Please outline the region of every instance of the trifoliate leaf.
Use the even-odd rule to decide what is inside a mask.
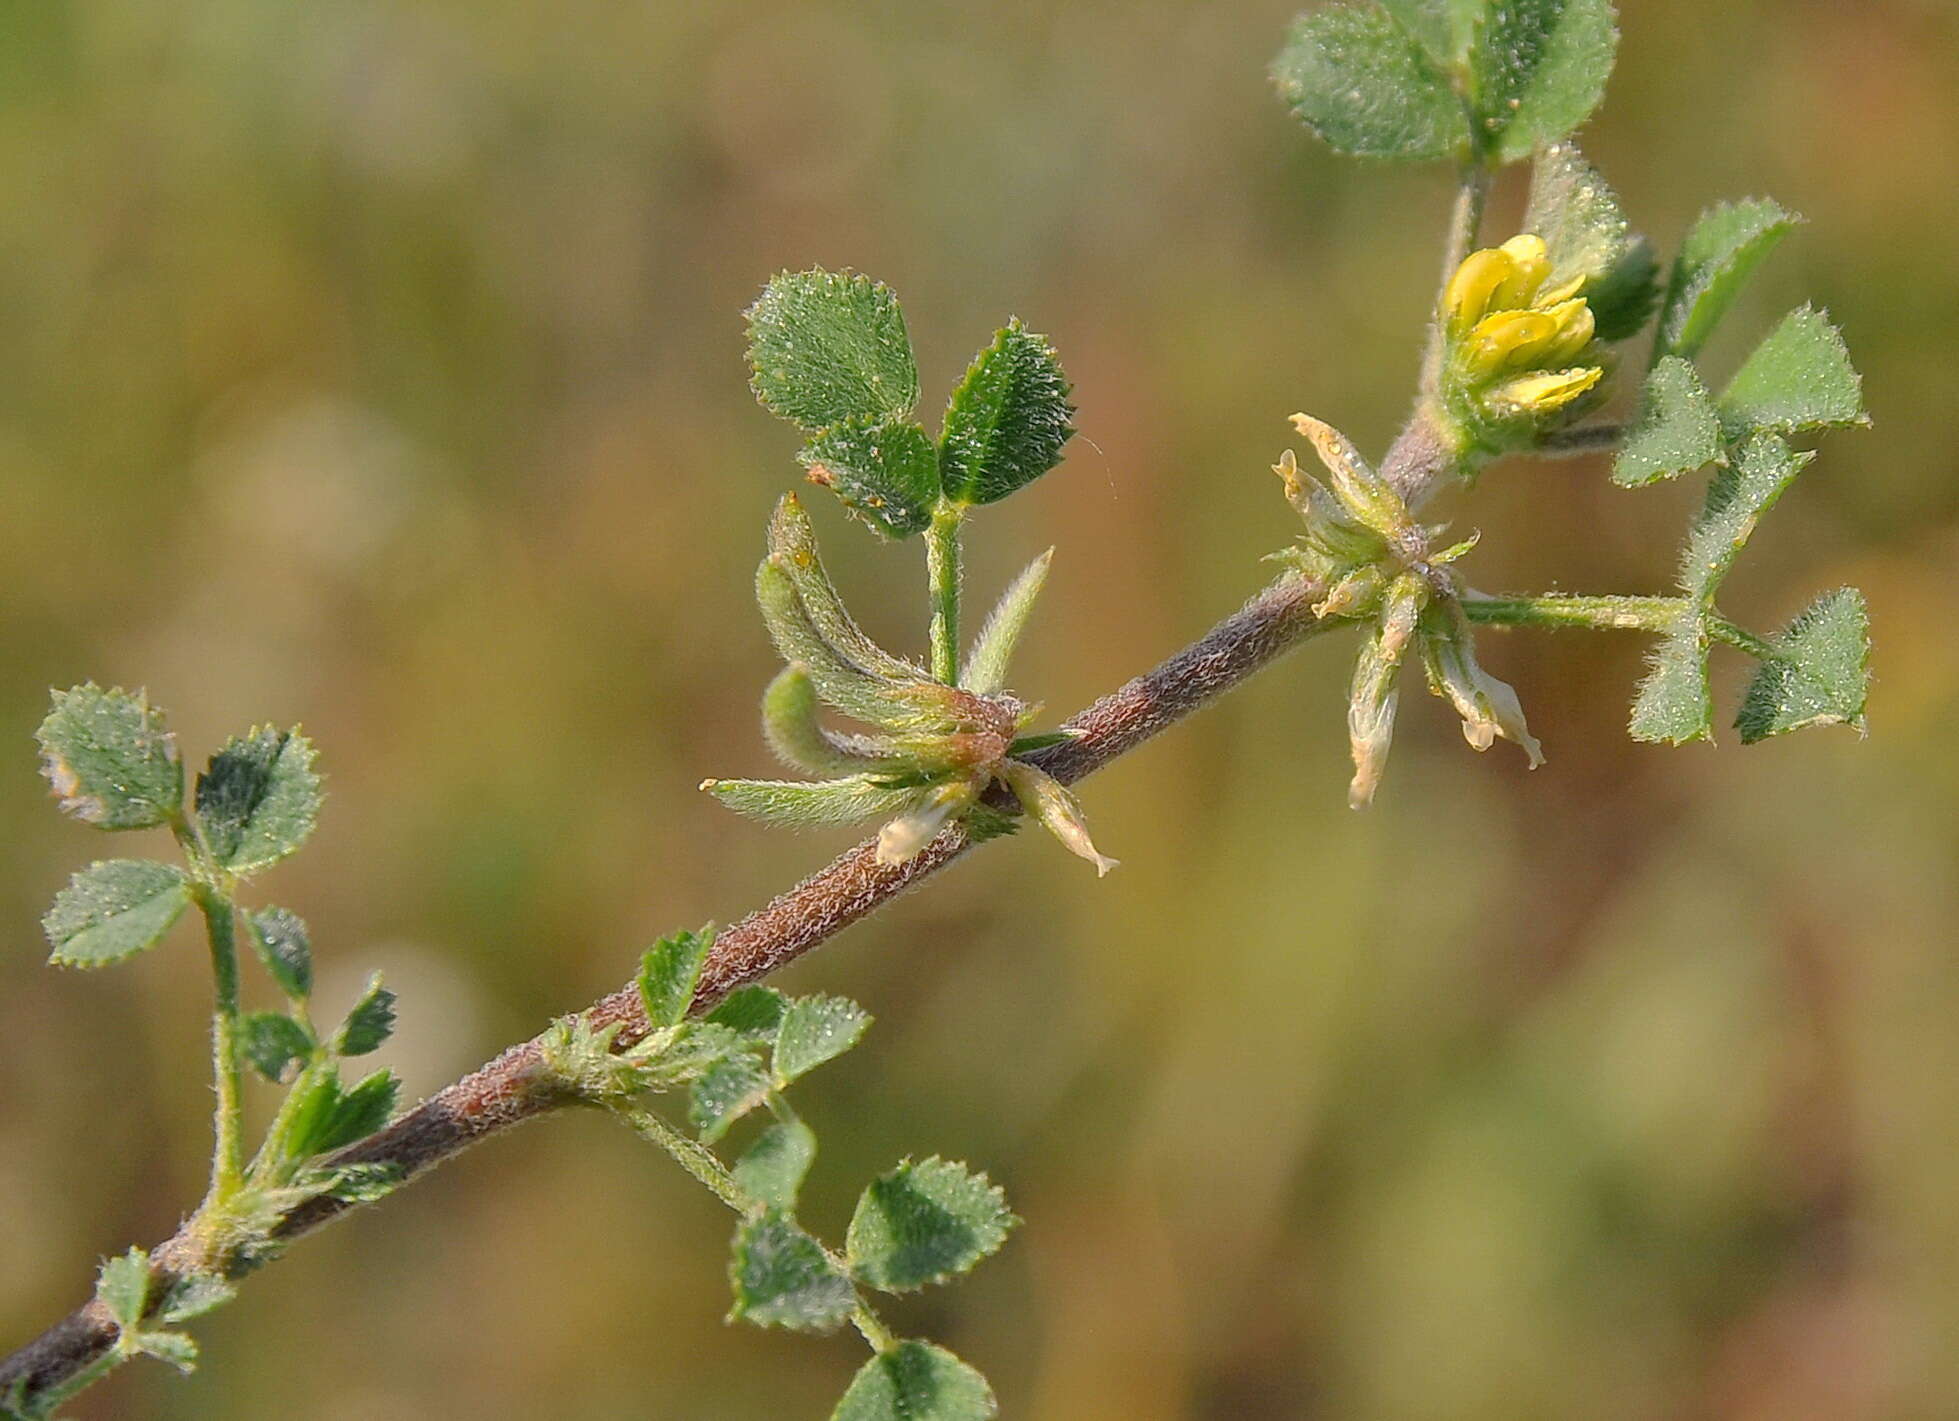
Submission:
[[[1824,313],[1806,306],[1790,314],[1752,353],[1721,396],[1721,416],[1736,436],[1756,429],[1787,433],[1868,423],[1863,406],[1860,377],[1852,365],[1843,337]]]
[[[1781,656],[1764,662],[1747,690],[1736,724],[1744,743],[1756,743],[1766,738],[1813,725],[1848,724],[1861,731],[1868,688],[1869,635],[1867,610],[1861,592],[1847,587],[1820,598],[1771,641]]]
[[[269,1082],[277,1083],[284,1079],[288,1067],[306,1060],[313,1049],[313,1041],[304,1028],[292,1018],[282,1013],[258,1012],[246,1015],[241,1022],[241,1049],[246,1059]]]
[[[140,1333],[134,1339],[134,1348],[141,1353],[167,1363],[186,1375],[194,1370],[199,1356],[196,1342],[188,1335],[175,1331],[159,1330]]]
[[[857,1303],[851,1281],[834,1267],[818,1242],[778,1211],[771,1210],[740,1225],[734,1237],[730,1267],[730,1279],[735,1301],[730,1317],[760,1325],[814,1332],[831,1332],[849,1318]]]
[[[813,1131],[799,1119],[774,1123],[763,1130],[731,1170],[736,1183],[747,1194],[768,1207],[788,1214],[794,1211],[801,1186],[813,1162],[818,1144]]]
[[[700,786],[735,812],[769,823],[797,827],[848,824],[901,812],[918,800],[916,788],[893,788],[881,777],[861,776],[811,783],[785,781],[707,780]]]
[[[985,1378],[950,1352],[927,1342],[908,1340],[868,1361],[859,1371],[831,1417],[831,1421],[990,1421],[998,1415],[997,1403]]]
[[[1814,458],[1813,453],[1795,451],[1774,434],[1757,434],[1738,447],[1730,466],[1721,470],[1710,483],[1705,504],[1690,533],[1682,558],[1681,583],[1684,590],[1708,606],[1765,512],[1772,507],[1800,471]]]
[[[53,949],[49,961],[56,965],[90,968],[112,964],[154,946],[165,935],[192,900],[187,876],[172,866],[147,861],[115,860],[95,863],[73,875],[43,919],[43,928]]]
[[[1616,53],[1618,33],[1610,0],[1507,0],[1488,6],[1473,55],[1470,85],[1485,138],[1496,159],[1508,163],[1528,158],[1533,150],[1565,139],[1588,119],[1601,101]]]
[[[751,985],[731,992],[707,1014],[706,1020],[731,1031],[745,1040],[761,1043],[772,1041],[783,1019],[788,1000],[778,989],[760,985]]]
[[[852,1275],[881,1290],[895,1292],[915,1290],[965,1272],[1000,1248],[1018,1219],[1007,1209],[1002,1191],[983,1175],[935,1157],[916,1164],[908,1162],[870,1184],[861,1196],[848,1229],[846,1247]]]
[[[892,290],[862,275],[813,269],[774,277],[747,313],[752,389],[766,408],[814,433],[849,419],[899,418],[911,412],[919,397],[916,364],[902,311]]]
[[[1467,116],[1446,72],[1410,31],[1373,3],[1324,8],[1297,18],[1270,73],[1291,112],[1335,150],[1348,155],[1406,160],[1440,159],[1467,150],[1471,140]],[[1425,25],[1421,29],[1439,34],[1439,29]]]
[[[100,828],[114,831],[162,825],[180,809],[183,791],[182,769],[174,735],[166,730],[163,712],[149,706],[144,694],[102,689],[92,683],[52,694],[52,709],[36,732],[42,755],[42,771],[67,814]]]
[[[1007,588],[976,639],[959,678],[960,687],[979,694],[994,695],[1005,688],[1012,657],[1045,582],[1053,555],[1052,548],[1034,560]]]
[[[1703,214],[1689,233],[1675,263],[1660,324],[1659,350],[1691,358],[1700,350],[1758,264],[1801,219],[1768,199],[1754,199],[1718,206]]]
[[[206,842],[217,862],[236,873],[247,873],[279,861],[297,850],[313,832],[322,796],[320,779],[314,768],[316,752],[310,741],[299,732],[263,727],[227,744],[198,778],[195,796],[196,814]]]
[[[295,1101],[288,1138],[288,1150],[292,1159],[305,1159],[331,1151],[373,1133],[389,1120],[399,1088],[399,1081],[386,1069],[370,1074],[350,1089],[344,1088],[331,1070],[319,1074]]]
[[[174,1324],[193,1320],[230,1301],[236,1294],[235,1287],[220,1277],[210,1274],[194,1274],[180,1278],[172,1284],[165,1296],[158,1315],[164,1322]]]
[[[815,996],[791,999],[781,1019],[773,1055],[773,1067],[777,1088],[785,1088],[794,1080],[855,1046],[872,1021],[870,1016],[859,1004],[841,997]]]
[[[248,925],[250,941],[261,962],[287,997],[303,1000],[310,995],[313,978],[309,936],[302,920],[285,908],[269,907],[251,914]]]
[[[106,1259],[99,1270],[96,1295],[121,1330],[128,1331],[138,1328],[143,1321],[152,1280],[149,1257],[146,1250],[132,1246],[125,1254]]]
[[[1633,707],[1629,731],[1633,739],[1651,743],[1679,744],[1712,738],[1712,707],[1707,674],[1708,641],[1696,617],[1669,633],[1653,651],[1648,675],[1642,683]]]
[[[768,1073],[756,1057],[746,1052],[721,1056],[694,1081],[689,1106],[690,1119],[703,1143],[711,1144],[718,1140],[743,1116],[766,1100],[771,1085]]]
[[[684,931],[662,938],[644,955],[638,981],[641,1001],[651,1027],[656,1029],[677,1024],[686,1017],[697,987],[699,977],[713,944],[714,932],[710,927],[698,933]]]
[[[832,490],[846,506],[880,532],[897,539],[921,533],[930,524],[931,510],[939,494],[938,453],[923,428],[908,420],[885,418],[853,418],[828,428],[811,440],[798,455],[812,482]]]
[[[1593,314],[1599,339],[1612,342],[1628,339],[1643,327],[1657,299],[1656,266],[1650,244],[1633,236],[1617,195],[1573,144],[1558,144],[1537,155],[1523,230],[1544,238],[1553,267],[1546,286],[1559,288],[1575,278],[1584,282],[1582,291]]]
[[[1666,356],[1657,364],[1647,380],[1641,410],[1615,462],[1612,478],[1623,487],[1639,486],[1693,472],[1721,458],[1723,450],[1720,422],[1712,400],[1691,363],[1677,356]]]
[[[384,1043],[394,1031],[396,995],[382,985],[379,973],[371,976],[364,993],[347,1015],[334,1041],[333,1050],[338,1056],[351,1057],[370,1053]]]
[[[1002,499],[1046,473],[1059,461],[1062,448],[1073,434],[1070,388],[1055,352],[1045,337],[1029,331],[1016,318],[996,334],[994,342],[976,357],[949,402],[939,445],[944,496],[958,504],[986,504]]]

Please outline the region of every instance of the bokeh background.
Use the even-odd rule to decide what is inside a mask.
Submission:
[[[1267,469],[1303,406],[1379,450],[1405,408],[1447,200],[1446,175],[1340,161],[1287,120],[1262,76],[1293,2],[685,3],[18,3],[0,5],[0,738],[0,1336],[10,1346],[80,1300],[101,1254],[164,1235],[200,1191],[207,1150],[203,955],[190,931],[128,969],[87,977],[46,969],[36,919],[69,871],[107,846],[47,802],[29,737],[51,684],[146,684],[197,757],[253,721],[302,722],[322,744],[333,796],[315,846],[262,886],[312,921],[329,1006],[378,966],[402,995],[393,1063],[419,1095],[618,982],[658,932],[742,914],[850,840],[763,831],[694,792],[700,777],[765,769],[751,708],[773,665],[746,584],[796,443],[745,391],[739,312],[772,270],[821,263],[875,272],[904,294],[932,404],[1008,313],[1052,334],[1076,383],[1082,436],[1062,470],[978,522],[970,581],[981,596],[1050,541],[1061,550],[1019,681],[1060,713],[1180,646],[1252,590],[1295,526]],[[1713,199],[1766,191],[1808,215],[1711,352],[1729,364],[1790,305],[1826,302],[1866,373],[1875,429],[1832,438],[1729,583],[1736,615],[1768,627],[1841,582],[1868,589],[1878,642],[1871,730],[1667,751],[1621,733],[1643,649],[1635,639],[1513,634],[1487,655],[1520,688],[1552,762],[1468,754],[1450,715],[1413,693],[1379,808],[1344,808],[1343,643],[1318,643],[1085,787],[1098,838],[1127,865],[1103,883],[1036,835],[996,847],[784,975],[782,986],[853,993],[880,1017],[866,1044],[801,1091],[824,1142],[808,1213],[834,1233],[862,1181],[906,1152],[971,1158],[1003,1180],[1028,1225],[968,1283],[891,1309],[985,1369],[1011,1417],[1838,1421],[1959,1416],[1959,789],[1954,390],[1959,381],[1959,17],[1948,0],[1628,0],[1620,74],[1586,141],[1643,226],[1668,246]],[[200,1329],[208,1366],[188,1382],[141,1363],[69,1408],[75,1418],[789,1418],[822,1416],[861,1358],[857,1345],[727,1327],[720,1206],[623,1131],[583,1117],[530,1125],[298,1248]],[[1617,491],[1594,462],[1501,468],[1462,511],[1479,586],[1635,591],[1664,585],[1695,490]],[[832,564],[873,630],[901,646],[923,637],[917,548],[883,545],[817,505]],[[1747,668],[1721,664],[1730,708]]]

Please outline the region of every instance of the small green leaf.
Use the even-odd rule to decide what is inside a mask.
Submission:
[[[916,715],[916,710],[902,693],[902,684],[886,674],[858,664],[823,631],[787,570],[773,554],[759,565],[756,580],[757,603],[771,638],[784,662],[802,665],[823,701],[847,715],[874,725],[888,725]]]
[[[825,729],[820,720],[814,684],[801,664],[791,664],[776,676],[764,693],[762,712],[764,736],[771,750],[790,767],[812,775],[890,774],[902,771],[905,763],[901,758],[881,755],[882,745],[870,737],[836,735]]]
[[[923,429],[909,420],[853,418],[828,428],[812,439],[798,455],[812,482],[835,492],[844,505],[881,533],[900,539],[925,531],[939,493],[938,453]]]
[[[997,694],[1004,689],[1012,658],[1048,574],[1054,551],[1052,547],[1035,559],[1007,588],[977,637],[959,679],[962,688],[983,695]]]
[[[939,448],[945,497],[961,505],[987,504],[1002,499],[1046,473],[1059,461],[1063,447],[1074,432],[1068,386],[1056,354],[1044,336],[1030,332],[1014,318],[974,360],[948,406]]]
[[[704,1144],[715,1143],[742,1117],[766,1100],[770,1087],[769,1074],[755,1056],[744,1052],[722,1056],[694,1081],[689,1107],[690,1119]]]
[[[777,1088],[785,1088],[799,1077],[854,1047],[873,1019],[860,1005],[843,997],[813,996],[791,999],[781,1019],[773,1055],[774,1074]]]
[[[1354,156],[1410,160],[1440,159],[1466,150],[1471,138],[1467,116],[1446,72],[1407,28],[1373,4],[1328,7],[1297,18],[1270,73],[1290,111],[1335,151]]]
[[[768,557],[791,585],[808,623],[842,661],[867,674],[903,681],[923,679],[923,670],[885,651],[866,634],[849,613],[822,562],[810,517],[795,493],[787,493],[779,501],[771,519],[768,535]]]
[[[1544,238],[1553,268],[1547,284],[1555,287],[1579,278],[1596,323],[1599,338],[1611,342],[1629,339],[1645,325],[1657,300],[1656,265],[1650,244],[1633,236],[1617,195],[1574,145],[1566,143],[1546,149],[1536,159],[1523,230]]]
[[[919,799],[916,788],[892,788],[880,777],[859,775],[837,780],[809,783],[780,781],[706,780],[701,787],[735,812],[769,823],[798,827],[848,824],[897,813],[912,806]]]
[[[371,976],[363,994],[344,1020],[333,1044],[334,1053],[343,1057],[353,1057],[370,1053],[384,1043],[394,1031],[396,994],[384,987],[377,972]]]
[[[853,1275],[883,1291],[911,1291],[965,1272],[1000,1248],[1017,1219],[1007,1208],[1001,1190],[982,1175],[937,1157],[915,1164],[908,1162],[870,1184],[862,1194],[848,1229],[846,1248]]]
[[[53,949],[49,961],[56,965],[90,968],[113,964],[154,946],[170,929],[192,900],[187,876],[170,865],[134,860],[114,860],[95,863],[73,875],[42,920],[44,931]]]
[[[152,1280],[149,1256],[145,1250],[132,1246],[126,1253],[106,1260],[99,1270],[96,1295],[121,1331],[128,1332],[138,1328],[144,1319]]]
[[[1756,267],[1801,220],[1768,199],[1752,199],[1737,203],[1722,204],[1704,213],[1689,233],[1676,262],[1660,324],[1659,351],[1692,358],[1701,349]]]
[[[801,1186],[813,1162],[818,1145],[813,1130],[798,1119],[773,1123],[763,1130],[731,1170],[736,1183],[745,1192],[768,1207],[788,1214],[794,1211]]]
[[[178,1279],[167,1291],[158,1315],[166,1323],[177,1324],[195,1319],[230,1301],[236,1294],[236,1288],[220,1277],[210,1274],[194,1274]]]
[[[832,1414],[831,1421],[990,1421],[998,1415],[997,1401],[984,1377],[947,1350],[923,1341],[908,1340],[864,1364]]]
[[[314,1043],[304,1028],[289,1016],[274,1012],[257,1012],[246,1015],[241,1022],[241,1049],[246,1058],[266,1081],[277,1083],[284,1079],[287,1068],[297,1062],[304,1062],[311,1054]]]
[[[1674,630],[1655,647],[1649,671],[1635,700],[1629,730],[1631,737],[1642,742],[1679,744],[1712,738],[1712,707],[1707,674],[1707,639],[1696,617]]]
[[[402,1166],[390,1163],[357,1163],[339,1167],[325,1174],[320,1183],[320,1194],[346,1202],[360,1204],[376,1202],[394,1192],[407,1178]]]
[[[1648,378],[1640,412],[1616,460],[1612,477],[1620,486],[1635,487],[1693,472],[1723,457],[1720,422],[1712,401],[1692,364],[1678,356],[1663,357]]]
[[[852,1283],[832,1265],[819,1243],[780,1213],[773,1210],[743,1222],[735,1233],[730,1264],[730,1279],[735,1301],[730,1317],[763,1326],[778,1326],[802,1331],[831,1332],[849,1318],[857,1303]]]
[[[52,694],[52,709],[37,730],[43,771],[66,814],[105,830],[138,829],[164,824],[180,809],[183,795],[182,767],[174,735],[166,730],[164,713],[149,706],[144,694],[102,689],[91,683]]]
[[[651,1027],[655,1029],[675,1025],[685,1019],[693,999],[700,975],[714,942],[714,930],[710,927],[698,932],[684,931],[662,938],[644,955],[638,981],[641,1001]]]
[[[1744,743],[1752,744],[1773,736],[1816,725],[1847,724],[1861,732],[1868,689],[1869,634],[1867,610],[1861,592],[1847,587],[1821,597],[1772,640],[1781,657],[1764,662],[1747,690],[1736,724]]]
[[[179,1332],[158,1330],[138,1334],[134,1339],[134,1350],[164,1362],[187,1374],[195,1370],[198,1354],[197,1344],[190,1336]]]
[[[1440,68],[1447,70],[1460,66],[1466,59],[1487,0],[1380,0],[1381,5],[1419,43]]]
[[[297,1160],[324,1154],[373,1133],[387,1122],[394,1105],[400,1082],[386,1069],[370,1074],[349,1090],[342,1087],[335,1073],[322,1071],[294,1104],[288,1136],[288,1157]]]
[[[1704,605],[1708,606],[1762,517],[1780,497],[1799,472],[1815,457],[1811,452],[1796,452],[1774,434],[1757,434],[1738,447],[1730,466],[1722,469],[1710,483],[1706,503],[1691,532],[1682,559],[1681,586]]]
[[[1601,102],[1617,49],[1618,33],[1610,0],[1507,0],[1487,7],[1473,61],[1471,87],[1484,134],[1496,159],[1506,163],[1527,159],[1535,149],[1563,140],[1584,123]]]
[[[270,865],[294,853],[314,831],[321,799],[321,781],[314,768],[316,750],[302,733],[260,726],[245,737],[228,742],[198,778],[195,795],[196,815],[214,859],[235,873],[247,873]]]
[[[639,1082],[634,1088],[664,1090],[697,1081],[725,1058],[733,1056],[752,1057],[752,1042],[737,1032],[716,1022],[690,1021],[648,1038],[631,1053]]]
[[[251,944],[268,973],[288,997],[304,1001],[311,993],[313,977],[309,935],[303,921],[289,910],[269,906],[252,914],[248,924]]]
[[[788,1000],[778,989],[760,985],[752,985],[732,991],[707,1015],[706,1020],[731,1031],[745,1040],[761,1043],[772,1042],[783,1019]]]
[[[855,418],[897,418],[908,414],[918,401],[918,375],[902,311],[892,290],[862,275],[813,269],[774,277],[747,313],[752,389],[766,408],[812,432]]]
[[[1807,306],[1791,313],[1754,351],[1728,386],[1721,399],[1721,414],[1729,429],[1737,435],[1756,430],[1770,430],[1784,433],[1867,424],[1859,378],[1841,335],[1824,313]]]

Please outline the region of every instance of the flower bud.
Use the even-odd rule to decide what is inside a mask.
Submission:
[[[1555,340],[1559,332],[1558,324],[1549,315],[1531,311],[1505,311],[1487,317],[1474,328],[1468,337],[1462,361],[1464,373],[1473,380],[1487,379],[1507,369],[1530,369],[1536,357]]]
[[[1515,309],[1531,306],[1552,269],[1547,246],[1541,236],[1525,233],[1509,239],[1499,249],[1510,258],[1513,265],[1512,274],[1496,291],[1495,309]]]
[[[1485,398],[1487,404],[1499,415],[1545,417],[1563,410],[1595,388],[1603,378],[1605,371],[1600,366],[1520,376],[1503,382],[1490,389]]]

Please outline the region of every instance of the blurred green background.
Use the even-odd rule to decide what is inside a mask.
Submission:
[[[164,1235],[200,1191],[206,1157],[205,965],[192,934],[111,975],[47,970],[36,919],[71,868],[111,846],[55,814],[29,742],[51,684],[147,684],[195,758],[253,720],[300,721],[323,744],[333,798],[315,846],[262,887],[312,921],[329,1007],[378,966],[401,993],[402,1034],[385,1055],[419,1095],[618,982],[659,931],[741,915],[851,839],[767,832],[717,809],[694,784],[767,766],[751,709],[773,665],[746,584],[796,443],[745,391],[739,311],[775,269],[856,265],[904,294],[932,404],[1009,312],[1052,334],[1076,383],[1082,435],[1063,469],[979,522],[970,583],[982,597],[1049,541],[1061,549],[1019,683],[1065,713],[1185,642],[1252,590],[1296,525],[1267,469],[1305,407],[1379,450],[1405,409],[1447,201],[1446,175],[1342,162],[1287,120],[1262,77],[1294,0],[1231,3],[333,3],[6,0],[0,12],[0,833],[0,1340],[12,1346],[80,1300],[101,1254]],[[1871,739],[1817,730],[1757,749],[1638,747],[1621,730],[1644,648],[1632,637],[1491,637],[1490,663],[1519,686],[1552,763],[1467,753],[1451,714],[1411,692],[1382,803],[1363,817],[1344,808],[1344,641],[1317,644],[1085,787],[1098,840],[1127,865],[1103,883],[1037,834],[994,848],[787,974],[783,986],[852,993],[880,1017],[866,1045],[802,1092],[824,1141],[809,1214],[838,1231],[859,1183],[908,1151],[973,1159],[1001,1178],[1028,1225],[972,1282],[891,1310],[984,1368],[1012,1418],[1697,1418],[1841,1421],[1959,1416],[1958,648],[1944,606],[1959,538],[1951,416],[1959,372],[1959,18],[1949,0],[1628,0],[1620,74],[1586,144],[1664,245],[1713,199],[1766,191],[1810,217],[1728,325],[1720,365],[1804,298],[1829,305],[1866,374],[1875,430],[1831,439],[1729,583],[1736,615],[1775,626],[1827,586],[1867,588],[1878,638]],[[819,1417],[861,1358],[857,1345],[725,1327],[724,1216],[704,1193],[623,1131],[583,1117],[528,1126],[300,1247],[200,1329],[208,1365],[188,1382],[144,1362],[69,1408],[75,1418]],[[1468,573],[1481,586],[1641,591],[1665,584],[1695,490],[1617,491],[1591,461],[1494,470],[1458,521],[1486,532]],[[923,639],[918,549],[883,546],[818,505],[832,565],[875,632],[903,646]],[[1720,663],[1730,708],[1746,667]]]

